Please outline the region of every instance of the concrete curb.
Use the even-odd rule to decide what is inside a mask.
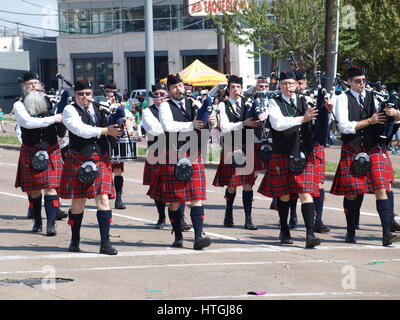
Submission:
[[[20,146],[18,145],[14,145],[0,144],[0,148],[6,149],[9,150],[19,150],[20,148]],[[326,172],[325,175],[325,179],[328,181],[332,181],[335,175],[335,173],[331,172]],[[219,166],[218,165],[217,163],[207,163],[203,166],[205,166],[205,168],[215,169]],[[395,179],[395,181],[393,187],[393,188],[400,189],[400,179]],[[138,156],[137,161],[141,162],[145,162],[146,158],[145,156]]]

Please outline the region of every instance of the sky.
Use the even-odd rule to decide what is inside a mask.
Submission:
[[[57,0],[0,0],[0,31],[4,31],[4,26],[11,29],[17,29],[16,21],[20,23],[19,30],[28,32],[40,36],[56,36],[58,33],[49,29],[58,30],[58,11]],[[30,26],[37,27],[35,28],[24,26],[23,24]]]

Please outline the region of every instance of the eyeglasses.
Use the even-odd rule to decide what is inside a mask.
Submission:
[[[77,95],[81,97],[86,96],[91,96],[92,94],[92,92],[78,92]]]
[[[292,86],[296,85],[296,82],[281,82],[281,85],[284,86]]]
[[[368,81],[365,79],[357,79],[353,80],[353,81],[358,84],[365,83]]]

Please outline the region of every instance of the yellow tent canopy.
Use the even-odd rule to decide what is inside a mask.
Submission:
[[[183,82],[189,84],[193,86],[213,86],[220,83],[226,83],[227,81],[226,75],[219,72],[209,67],[197,59],[193,63],[181,71],[179,73],[183,80]],[[167,79],[167,77],[159,81],[166,84]]]

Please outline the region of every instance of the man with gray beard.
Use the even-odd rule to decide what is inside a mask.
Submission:
[[[21,134],[22,141],[15,185],[16,188],[21,187],[22,191],[27,193],[33,213],[34,223],[32,231],[36,233],[42,231],[42,219],[41,215],[42,197],[42,190],[44,190],[44,202],[47,220],[47,225],[46,234],[49,236],[55,236],[57,232],[55,223],[56,213],[59,206],[59,198],[57,194],[57,188],[59,187],[62,173],[62,159],[57,136],[62,137],[65,132],[62,128],[61,122],[62,118],[62,114],[54,114],[52,105],[43,92],[43,88],[38,76],[31,73],[26,73],[23,77],[23,91],[24,97],[23,101],[17,101],[13,107],[17,123],[21,128]]]

